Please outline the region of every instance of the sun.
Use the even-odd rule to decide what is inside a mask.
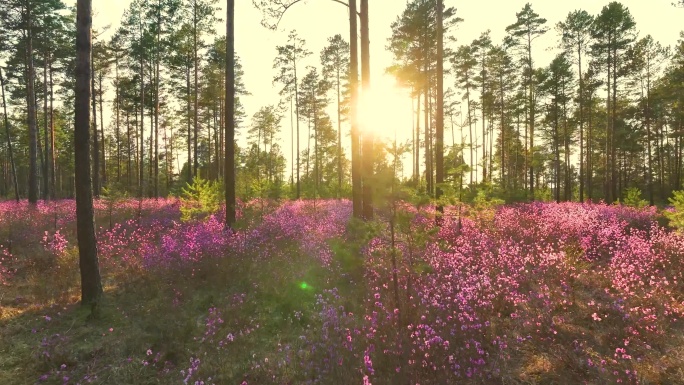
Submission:
[[[396,131],[404,131],[408,125],[410,133],[412,114],[410,100],[407,96],[406,90],[397,87],[395,79],[389,75],[384,75],[376,79],[373,79],[371,89],[364,92],[360,90],[360,95],[358,105],[358,119],[360,130],[362,134],[370,133],[376,138],[380,139],[394,137]]]

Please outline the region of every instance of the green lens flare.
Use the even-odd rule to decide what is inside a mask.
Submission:
[[[300,285],[300,288],[303,290],[305,290],[309,288],[309,286],[306,282],[302,282]]]

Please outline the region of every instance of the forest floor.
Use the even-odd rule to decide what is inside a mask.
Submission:
[[[0,205],[0,384],[470,384],[684,384],[684,237],[669,230],[655,208],[636,209],[620,206],[538,203],[490,208],[448,207],[441,227],[435,227],[434,208],[398,204],[378,210],[378,219],[370,224],[352,221],[350,201],[251,202],[241,207],[239,229],[232,233],[223,229],[221,212],[193,221],[181,221],[178,200],[96,202],[99,254],[104,290],[103,302],[95,309],[81,306],[73,201],[43,202],[37,207],[7,202]]]

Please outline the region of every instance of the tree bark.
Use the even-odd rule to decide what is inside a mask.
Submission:
[[[435,151],[436,161],[436,197],[438,201],[443,194],[441,185],[444,181],[444,159],[443,161],[444,150],[443,140],[444,134],[444,88],[443,49],[443,0],[437,0],[437,76],[436,115],[436,147]],[[436,209],[443,214],[444,210],[443,206],[439,204]]]
[[[360,219],[363,215],[363,198],[362,191],[360,141],[359,137],[358,116],[358,71],[359,67],[358,54],[358,42],[357,13],[356,0],[349,0],[350,30],[350,85],[351,101],[350,105],[351,123],[351,130],[352,188],[353,216]]]
[[[106,155],[106,141],[104,129],[103,112],[103,84],[102,86],[103,76],[102,69],[101,69],[98,77],[99,89],[99,106],[100,126],[101,148],[101,171],[102,175],[101,186],[107,186],[107,178]]]
[[[199,94],[198,83],[199,60],[198,53],[198,33],[197,26],[199,21],[197,19],[197,7],[193,5],[193,50],[194,54],[193,58],[194,62],[194,87],[193,91],[194,95],[194,143],[193,173],[196,177],[198,174],[199,163],[198,158],[198,142],[199,138],[198,134],[199,128],[198,117],[199,109],[198,92]]]
[[[28,179],[29,183],[28,194],[28,201],[32,204],[37,204],[39,194],[38,177],[37,153],[38,139],[38,131],[36,119],[35,80],[35,71],[33,63],[33,53],[31,4],[31,0],[27,0],[26,6],[27,28],[27,54],[26,58],[27,62],[27,105],[29,133],[29,174]]]
[[[43,156],[44,161],[42,171],[43,169],[43,191],[42,189],[43,200],[48,200],[50,197],[50,187],[49,183],[50,179],[49,174],[49,158],[50,152],[49,150],[50,146],[48,130],[49,125],[48,108],[48,85],[47,81],[48,77],[49,53],[46,52],[44,59],[43,76],[43,120],[44,125],[43,128],[44,155]]]
[[[116,86],[115,93],[115,102],[116,124],[116,134],[117,162],[117,183],[121,183],[121,138],[120,115],[120,84],[119,71],[118,58],[119,52],[115,50],[115,82]]]
[[[16,170],[16,165],[14,160],[13,149],[9,128],[9,124],[8,120],[6,100],[5,93],[5,87],[4,78],[2,74],[2,70],[0,67],[0,87],[2,92],[3,112],[4,121],[6,137],[8,148],[9,158],[12,174],[12,181],[14,189],[15,198],[18,203],[20,200],[19,194],[17,177]]]
[[[99,138],[97,127],[97,105],[96,103],[97,99],[95,90],[95,77],[96,73],[94,65],[94,52],[91,51],[91,87],[92,124],[93,136],[93,168],[92,173],[93,193],[95,198],[100,197],[100,169]]]
[[[75,117],[75,129],[74,133],[75,149],[76,206],[77,214],[77,233],[79,253],[79,261],[81,277],[81,305],[91,305],[94,311],[102,294],[102,286],[99,270],[97,245],[95,231],[90,162],[90,125],[89,106],[90,102],[91,60],[92,43],[91,39],[92,15],[92,0],[77,0],[77,25],[76,48],[77,53],[76,68]]]
[[[363,165],[363,179],[362,183],[363,193],[363,217],[367,220],[372,220],[374,216],[372,181],[374,170],[374,139],[372,133],[368,131],[363,134],[363,155],[362,159]],[[368,93],[370,90],[370,50],[369,27],[369,11],[368,0],[360,0],[361,22],[361,68],[363,92]]]
[[[235,167],[235,148],[234,144],[235,132],[235,65],[234,42],[234,13],[235,5],[234,0],[227,0],[227,14],[226,37],[227,35],[226,48],[226,97],[226,116],[225,118],[227,130],[225,144],[225,188],[226,210],[226,226],[233,228],[236,221]]]

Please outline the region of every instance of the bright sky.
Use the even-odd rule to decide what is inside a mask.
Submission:
[[[278,86],[272,86],[272,80],[276,70],[271,69],[277,45],[285,44],[288,30],[296,29],[300,37],[306,40],[308,49],[313,52],[308,62],[301,64],[302,72],[306,65],[320,65],[320,52],[327,42],[327,38],[339,33],[348,40],[349,34],[347,9],[340,4],[327,0],[308,0],[291,8],[281,22],[279,31],[271,31],[261,27],[261,13],[253,7],[251,0],[237,0],[236,5],[236,51],[241,58],[245,72],[244,80],[247,88],[253,95],[244,99],[249,124],[251,116],[263,105],[278,103]],[[384,49],[391,34],[390,25],[405,8],[406,0],[370,0],[370,25],[372,82],[375,94],[383,96],[375,108],[387,118],[384,133],[386,137],[393,137],[395,127],[400,141],[411,137],[411,103],[405,92],[394,87],[394,80],[383,74],[385,68],[391,64],[392,56]],[[515,22],[517,14],[529,0],[486,0],[457,2],[453,0],[444,0],[445,6],[455,6],[459,17],[464,19],[455,32],[459,44],[468,44],[486,30],[491,28],[493,41],[498,44],[505,34],[505,27]],[[650,34],[663,45],[674,45],[678,39],[681,26],[684,19],[684,9],[674,8],[671,4],[673,0],[622,0],[623,4],[629,8],[636,21],[640,36]],[[605,0],[576,0],[569,2],[560,2],[556,0],[532,0],[533,9],[542,17],[546,18],[551,29],[547,34],[535,42],[534,56],[537,66],[548,64],[555,53],[548,48],[555,46],[558,39],[554,29],[556,23],[563,20],[570,11],[583,9],[594,15],[610,2]],[[125,8],[129,5],[130,0],[94,1],[94,28],[111,25],[113,30],[117,27]],[[289,115],[283,122],[282,145],[289,162],[290,156]],[[305,149],[306,131],[301,129],[301,146]],[[217,26],[219,34],[225,33],[225,23]],[[445,141],[450,142],[450,130],[446,131]],[[410,174],[410,161],[406,161],[407,173]],[[221,10],[220,17],[225,20],[225,12]],[[67,4],[75,4],[75,0],[66,0]],[[450,86],[451,80],[446,80],[445,87]],[[224,8],[225,2],[220,0],[220,6]]]

